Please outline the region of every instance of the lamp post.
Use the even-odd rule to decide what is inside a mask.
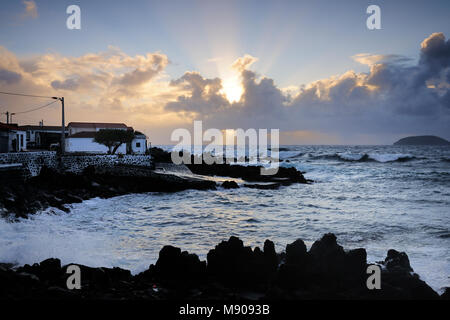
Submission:
[[[64,154],[65,152],[65,118],[64,101],[64,97],[52,97],[53,99],[62,101],[61,102],[62,112],[62,119],[61,138],[61,154]]]

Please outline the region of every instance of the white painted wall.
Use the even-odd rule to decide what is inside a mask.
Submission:
[[[93,138],[72,138],[68,137],[66,140],[66,152],[75,152],[98,153],[108,153],[108,149],[106,146],[97,143],[93,141]],[[117,150],[115,154],[121,153],[126,155],[126,144],[122,144]]]
[[[135,137],[131,143],[132,150],[134,154],[145,154],[145,153],[147,149],[147,139],[144,137]]]

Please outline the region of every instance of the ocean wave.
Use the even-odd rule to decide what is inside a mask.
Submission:
[[[314,159],[329,160],[345,161],[352,162],[377,162],[381,163],[394,162],[403,162],[420,159],[416,157],[409,154],[389,154],[355,153],[335,153],[333,154],[329,154],[314,156],[310,157]]]
[[[299,157],[303,155],[303,153],[302,152],[294,151],[280,151],[279,154],[279,158],[282,159],[287,159]]]

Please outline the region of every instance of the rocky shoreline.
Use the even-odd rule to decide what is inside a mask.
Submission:
[[[67,205],[96,197],[107,198],[133,193],[154,192],[175,192],[189,189],[202,190],[214,190],[217,186],[216,182],[200,178],[158,173],[148,167],[125,165],[117,165],[113,166],[90,166],[85,169],[82,174],[66,173],[43,167],[39,175],[23,181],[0,185],[0,216],[6,217],[25,218],[30,214],[52,207],[68,212],[70,209]],[[276,189],[283,185],[288,185],[294,183],[309,183],[300,172],[293,168],[281,168],[276,175],[270,176],[261,175],[258,167],[223,164],[211,166],[204,164],[190,166],[197,175],[222,176],[245,179],[246,181],[270,183],[265,185],[253,184],[244,184],[244,187],[264,189]],[[235,188],[239,187],[235,182],[230,181],[222,186]]]
[[[0,215],[18,218],[27,218],[29,214],[32,214],[50,207],[54,207],[66,212],[70,212],[69,204],[76,203],[95,197],[108,198],[131,193],[154,192],[176,192],[188,189],[207,190],[216,188],[216,183],[212,181],[159,174],[145,167],[118,165],[112,167],[87,167],[83,174],[63,173],[44,167],[39,175],[20,182],[0,186]]]
[[[265,240],[263,249],[247,247],[238,237],[232,237],[227,241],[223,241],[208,252],[207,261],[202,261],[195,255],[172,246],[163,246],[156,263],[143,272],[133,276],[130,271],[119,268],[93,268],[80,265],[81,289],[67,289],[67,278],[71,275],[66,273],[67,265],[62,267],[59,259],[48,259],[38,264],[27,265],[17,268],[7,264],[0,264],[0,298],[17,300],[26,299],[66,299],[87,300],[96,299],[113,300],[120,299],[143,300],[167,300],[178,299],[201,300],[269,300],[326,299],[424,299],[437,300],[450,298],[449,288],[440,296],[414,273],[406,253],[389,250],[386,259],[378,264],[381,268],[381,290],[369,290],[366,285],[367,272],[366,250],[361,248],[346,251],[337,242],[334,234],[326,234],[312,245],[309,252],[301,239],[287,245],[284,252],[276,253],[273,241]]]

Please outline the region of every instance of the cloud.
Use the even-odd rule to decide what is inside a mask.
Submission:
[[[28,0],[24,0],[23,3],[25,6],[25,12],[23,13],[23,17],[26,18],[26,17],[30,17],[34,19],[38,17],[37,5],[36,5],[35,1],[31,0],[27,1]]]
[[[366,53],[361,53],[353,56],[352,57],[354,60],[362,64],[370,66],[381,63],[406,63],[411,62],[411,59],[400,55],[390,54],[383,55],[379,54],[378,55]]]
[[[221,80],[219,78],[209,79],[204,78],[197,72],[186,72],[181,78],[171,81],[170,85],[177,88],[185,93],[185,94],[178,96],[176,101],[170,102],[164,108],[169,111],[184,112],[193,112],[198,114],[209,115],[225,108],[229,107],[229,102],[221,92],[222,86]]]
[[[128,86],[137,86],[149,81],[157,75],[166,67],[168,63],[168,57],[162,54],[148,54],[144,57],[140,56],[139,59],[139,65],[133,70],[125,74],[118,80],[121,85]]]
[[[392,54],[384,55],[359,54],[352,56],[355,60],[370,67],[368,71],[357,73],[351,70],[344,73],[294,88],[290,85],[288,91],[279,88],[273,79],[263,77],[248,69],[258,59],[249,55],[238,58],[231,66],[240,73],[244,93],[240,101],[232,103],[222,100],[220,105],[201,94],[195,94],[193,87],[184,87],[188,94],[179,97],[177,101],[168,103],[167,109],[181,113],[188,111],[193,118],[208,119],[208,124],[221,129],[228,128],[261,128],[268,127],[295,132],[319,132],[323,135],[314,136],[330,141],[326,136],[339,136],[350,141],[360,141],[357,137],[365,137],[369,141],[377,141],[376,136],[383,137],[383,142],[389,141],[392,137],[411,132],[416,134],[433,133],[449,138],[450,102],[450,43],[442,33],[433,33],[422,42],[420,49],[420,60],[415,64],[407,57]],[[196,73],[196,77],[203,79],[200,75]]]
[[[258,60],[257,58],[247,54],[242,57],[238,58],[232,65],[232,68],[237,70],[237,71],[241,72],[245,70]]]
[[[0,69],[0,83],[13,84],[20,82],[22,76],[18,73],[4,69]]]
[[[170,127],[174,122],[179,126],[179,115],[168,114],[162,107],[169,101],[175,100],[179,93],[173,93],[176,89],[171,87],[166,78],[165,69],[169,62],[167,56],[159,52],[142,55],[128,55],[118,48],[110,47],[104,51],[89,53],[79,56],[65,56],[55,53],[38,54],[21,58],[0,45],[0,86],[8,86],[7,91],[48,96],[65,96],[66,118],[70,121],[126,122],[143,131],[153,126],[155,119],[161,120],[160,115],[165,115],[163,123]],[[43,110],[37,112],[17,115],[18,122],[33,124],[44,118],[46,124],[60,124],[60,112],[56,103]],[[38,106],[40,101],[36,101],[29,98],[23,98],[1,95],[1,101],[2,105],[12,106],[12,111],[20,112]]]
[[[57,80],[55,80],[51,82],[51,86],[55,89],[72,90],[76,90],[79,86],[79,81],[76,79],[67,79],[63,81]]]
[[[293,84],[281,89],[274,79],[257,73],[257,58],[247,54],[236,59],[230,68],[238,73],[242,91],[239,101],[230,102],[224,92],[224,79],[205,77],[197,71],[187,71],[178,79],[169,79],[165,71],[170,61],[164,53],[157,52],[131,56],[115,47],[74,57],[51,53],[22,58],[0,46],[0,84],[15,92],[65,97],[67,117],[71,121],[93,121],[126,122],[151,136],[156,135],[166,143],[170,143],[169,139],[171,130],[180,127],[191,127],[193,119],[204,119],[204,128],[280,128],[284,141],[306,143],[390,143],[405,134],[435,134],[450,139],[450,41],[441,33],[433,33],[418,46],[419,60],[415,62],[403,56],[390,54],[378,55],[363,53],[354,55],[353,59],[367,66],[366,72],[349,71],[303,85]],[[2,104],[15,106],[15,111],[27,110],[31,101],[4,96]],[[46,122],[60,123],[59,113],[55,104],[54,110],[30,116],[36,122],[44,117]]]

